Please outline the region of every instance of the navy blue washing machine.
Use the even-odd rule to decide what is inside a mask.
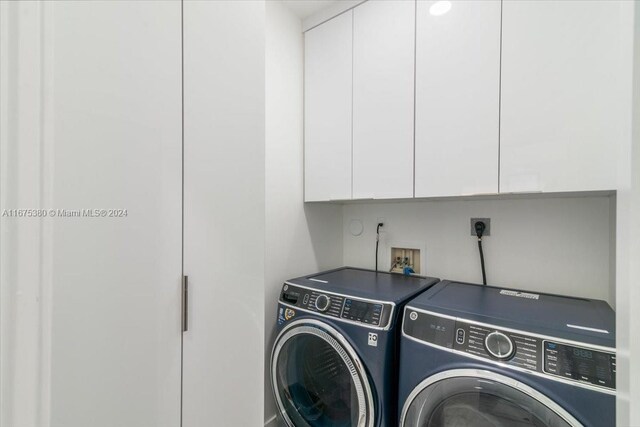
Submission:
[[[405,302],[436,283],[438,279],[413,277],[353,268],[342,268],[286,281],[280,294],[277,313],[277,336],[271,354],[271,374],[272,386],[281,419],[287,426],[306,427],[383,427],[395,426],[397,421],[397,357],[399,337],[399,322]]]
[[[404,310],[400,355],[399,400],[400,415],[399,425],[403,427],[440,427],[467,426],[480,427],[571,426],[602,427],[615,426],[615,314],[608,304],[602,301],[532,293],[487,286],[442,281],[408,303]]]

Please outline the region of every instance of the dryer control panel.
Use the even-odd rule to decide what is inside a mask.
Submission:
[[[541,371],[541,363],[540,359],[542,344],[542,340],[528,335],[507,331],[496,328],[487,327],[456,320],[456,333],[457,338],[452,348],[465,353],[482,357],[488,359],[499,361],[514,366],[534,371]],[[460,334],[464,334],[465,338],[460,338]]]
[[[394,304],[376,301],[317,290],[290,284],[284,284],[280,296],[280,302],[307,311],[349,322],[356,323],[371,327],[384,328],[389,326]]]
[[[506,367],[534,372],[552,377],[606,389],[615,390],[616,357],[614,353],[595,349],[587,344],[579,345],[536,335],[445,316],[441,316],[412,309],[408,307],[405,311],[403,322],[403,334],[423,342],[449,349],[453,352],[475,358],[481,358]]]
[[[558,342],[544,340],[544,372],[564,378],[587,382],[596,385],[615,389],[616,357],[614,354],[576,346],[563,344]]]

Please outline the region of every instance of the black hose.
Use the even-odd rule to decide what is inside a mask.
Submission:
[[[482,244],[482,239],[478,237],[478,245],[480,257],[482,273],[483,280],[483,284],[486,285],[487,283],[485,268],[485,264],[483,251]]]
[[[379,239],[379,231],[381,226],[382,228],[383,224],[384,223],[379,223],[377,224],[376,233],[376,239],[375,258],[375,271],[378,272],[378,257]]]

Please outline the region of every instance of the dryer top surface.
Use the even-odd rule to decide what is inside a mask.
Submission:
[[[435,278],[412,276],[408,277],[404,275],[347,267],[337,269],[301,277],[287,281],[289,283],[323,291],[336,293],[354,297],[365,298],[384,302],[403,303],[440,281]]]
[[[528,292],[514,289],[455,282],[446,280],[437,284],[408,303],[408,307],[419,309],[455,317],[528,332],[559,337],[599,345],[615,347],[615,313],[607,303],[603,301],[557,295]]]

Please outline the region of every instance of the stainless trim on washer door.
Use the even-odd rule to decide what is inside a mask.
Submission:
[[[403,406],[400,422],[400,427],[405,427],[406,417],[409,409],[416,398],[421,392],[431,385],[441,381],[454,378],[465,377],[484,379],[494,381],[505,385],[520,391],[528,395],[555,413],[573,427],[582,427],[584,426],[562,407],[542,393],[529,386],[514,379],[491,371],[475,369],[452,369],[435,374],[427,378],[414,388],[406,400]]]
[[[289,427],[295,427],[286,410],[277,389],[277,362],[280,352],[287,341],[296,336],[307,334],[316,336],[328,343],[340,356],[342,360],[348,368],[356,390],[359,408],[358,422],[357,427],[373,427],[375,418],[372,390],[364,367],[356,352],[346,339],[334,328],[323,322],[312,319],[300,319],[289,324],[281,331],[275,341],[271,356],[271,378],[272,388],[280,414]]]

